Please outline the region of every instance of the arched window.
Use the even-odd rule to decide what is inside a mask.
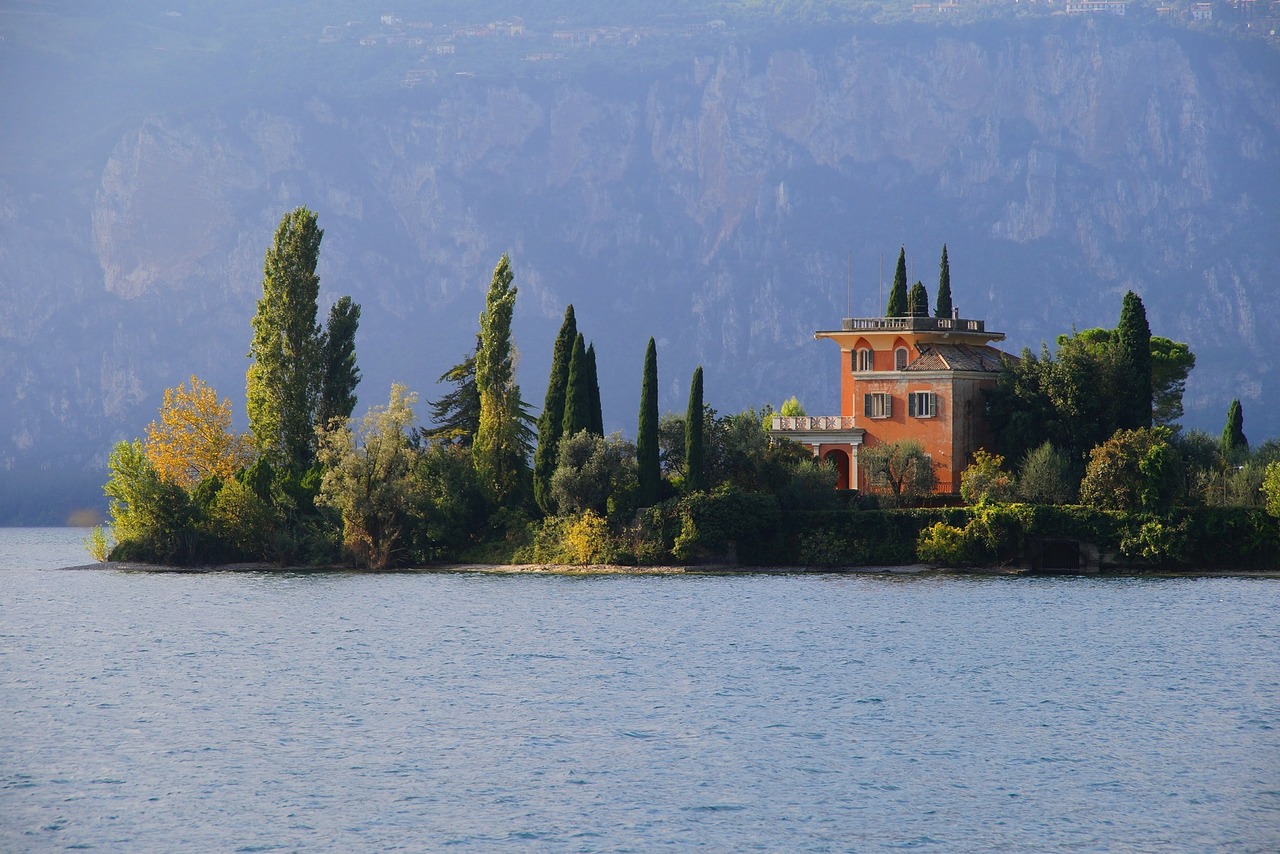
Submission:
[[[869,349],[864,348],[857,351],[857,366],[856,370],[861,371],[869,371],[873,370],[873,351]]]
[[[900,347],[895,350],[895,370],[902,371],[908,366],[908,350],[904,347]]]

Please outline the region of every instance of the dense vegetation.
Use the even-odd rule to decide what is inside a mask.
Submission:
[[[388,401],[353,420],[359,376],[353,340],[361,309],[345,297],[335,303],[326,327],[318,325],[316,264],[323,235],[313,213],[301,207],[284,217],[266,257],[262,296],[253,320],[247,386],[249,434],[231,430],[231,403],[195,377],[169,392],[145,439],[117,444],[109,462],[112,559],[177,564],[270,560],[283,564],[351,564],[378,569],[437,561],[654,564],[714,562],[823,566],[925,562],[957,566],[1027,560],[1046,536],[1092,543],[1112,560],[1165,565],[1274,566],[1280,551],[1280,443],[1270,441],[1250,451],[1239,401],[1232,404],[1220,442],[1198,432],[1181,435],[1174,420],[1193,357],[1184,345],[1151,336],[1141,299],[1127,293],[1117,326],[1060,337],[1058,352],[1010,360],[989,403],[1018,471],[1006,471],[1004,456],[981,450],[961,480],[963,507],[917,508],[933,501],[933,466],[917,442],[863,447],[864,494],[838,493],[835,473],[798,444],[769,437],[770,408],[722,416],[705,403],[702,367],[694,369],[685,415],[657,415],[658,352],[650,338],[640,374],[637,444],[603,433],[595,358],[569,306],[556,341],[543,412],[535,421],[521,395],[511,332],[518,291],[509,257],[503,255],[493,272],[473,352],[442,376],[454,389],[433,403],[434,428],[416,427],[417,394],[393,384]],[[944,249],[939,290],[949,296],[949,273]],[[794,398],[781,406],[783,415],[804,414]],[[927,294],[906,303],[927,315]],[[100,531],[95,543],[105,558],[108,535]]]

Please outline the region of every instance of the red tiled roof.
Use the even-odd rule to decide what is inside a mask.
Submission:
[[[921,346],[919,357],[906,367],[906,371],[952,371],[999,372],[1002,368],[1002,359],[1016,360],[1016,358],[990,346],[977,346],[961,344],[926,344]]]

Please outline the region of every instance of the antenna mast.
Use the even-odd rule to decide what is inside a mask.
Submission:
[[[848,307],[846,317],[852,317],[852,252],[848,252],[847,271],[847,301]]]
[[[883,288],[883,254],[881,253],[879,257],[879,304],[882,308],[884,305]]]

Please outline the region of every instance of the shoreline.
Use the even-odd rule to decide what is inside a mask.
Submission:
[[[89,564],[61,567],[54,571],[104,570],[108,571],[177,574],[238,573],[347,574],[464,574],[602,576],[689,575],[885,575],[1002,576],[1104,578],[1142,577],[1171,578],[1212,578],[1217,577],[1280,578],[1280,570],[1228,570],[1135,568],[1098,572],[1035,572],[1025,567],[944,567],[916,564],[888,566],[745,566],[738,564],[707,564],[688,566],[635,566],[604,564],[580,565],[545,564],[482,564],[456,563],[385,569],[372,569],[333,565],[321,566],[285,566],[264,562],[255,562],[192,566],[174,566],[124,562],[98,562]]]

